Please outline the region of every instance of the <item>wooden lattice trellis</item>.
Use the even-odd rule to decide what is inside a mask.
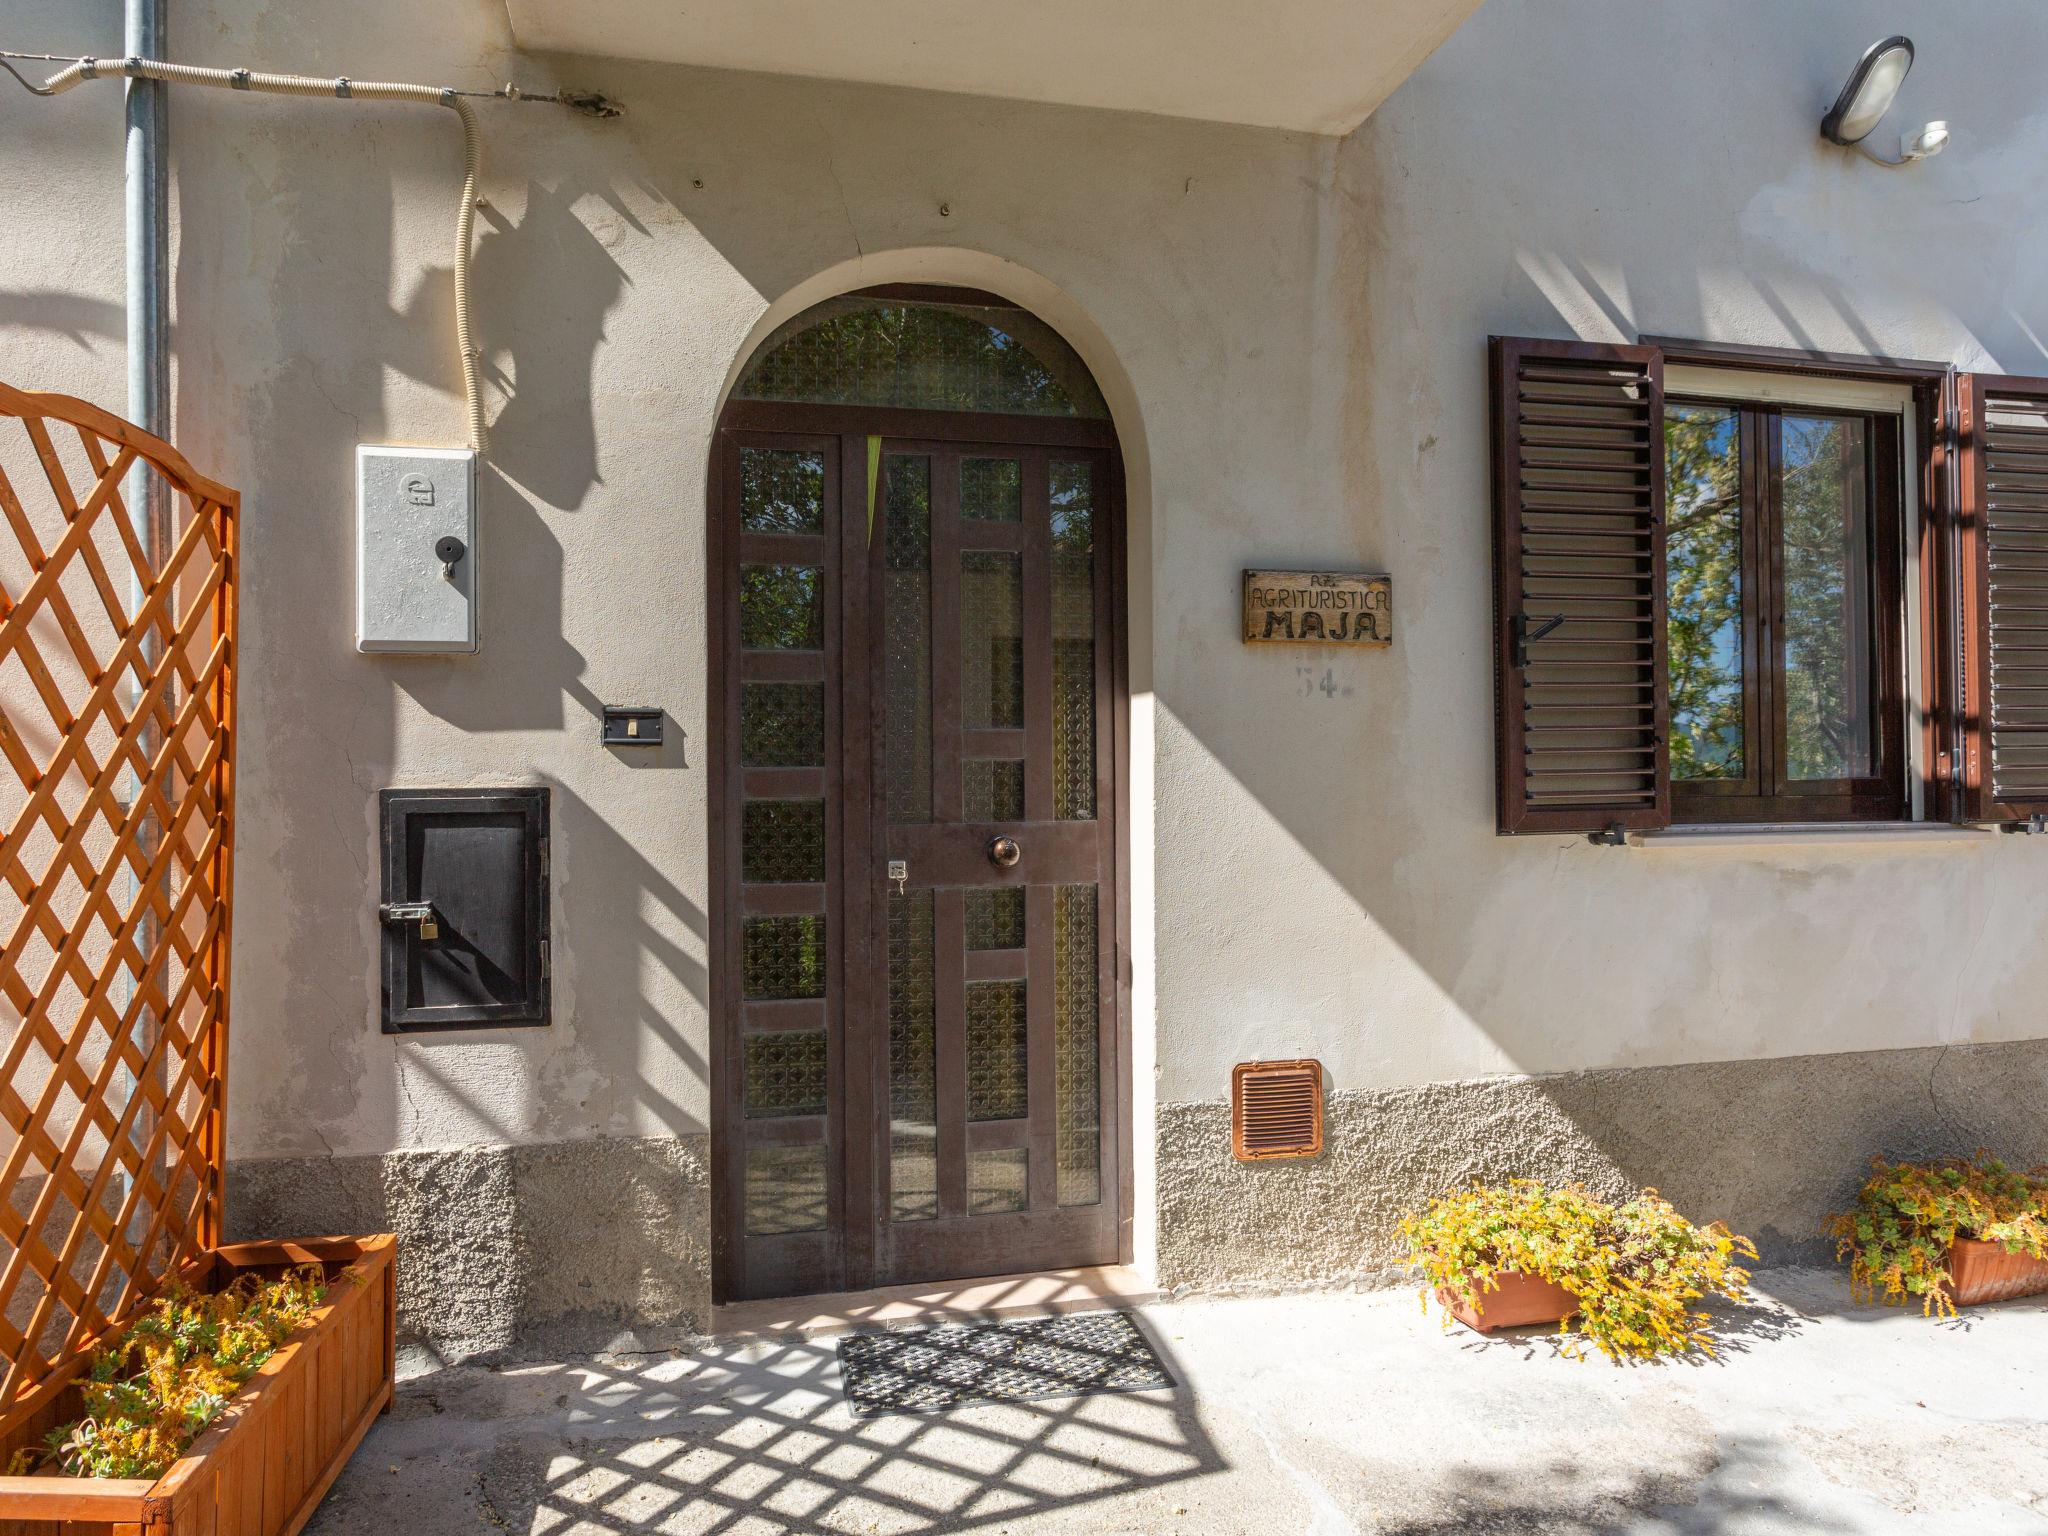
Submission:
[[[0,826],[0,1288],[0,1425],[20,1420],[56,1392],[95,1343],[219,1237],[227,1026],[237,493],[203,478],[169,445],[82,401],[0,386]],[[167,526],[135,516],[133,476],[157,476],[169,489]]]

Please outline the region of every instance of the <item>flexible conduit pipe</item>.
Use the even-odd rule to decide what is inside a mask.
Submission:
[[[136,57],[101,61],[87,56],[47,79],[38,94],[58,95],[86,81],[107,78],[130,78],[304,97],[331,97],[347,100],[406,101],[440,105],[454,112],[461,124],[464,143],[464,178],[457,223],[457,240],[453,274],[456,325],[470,446],[480,454],[486,451],[487,438],[469,306],[470,255],[481,165],[481,144],[474,113],[462,95],[450,88],[406,83],[354,81],[346,77],[324,78],[189,66]]]

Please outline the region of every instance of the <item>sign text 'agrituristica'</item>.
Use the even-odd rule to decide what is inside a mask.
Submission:
[[[1258,570],[1244,571],[1244,639],[1247,644],[1278,643],[1389,647],[1393,639],[1390,577],[1383,574]]]

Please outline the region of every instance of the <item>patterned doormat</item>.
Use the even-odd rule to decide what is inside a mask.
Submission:
[[[979,1325],[953,1325],[843,1337],[837,1345],[845,1393],[856,1414],[931,1413],[974,1402],[1020,1401],[1107,1392],[1127,1392],[1170,1387],[1176,1384],[1128,1313],[1103,1311]]]

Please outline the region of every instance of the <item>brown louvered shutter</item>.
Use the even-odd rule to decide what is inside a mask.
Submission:
[[[1965,374],[1958,381],[1960,471],[1959,564],[1963,577],[1960,651],[1962,664],[1961,801],[1964,818],[1979,821],[2023,820],[2048,812],[2048,380]]]
[[[1565,833],[1661,827],[1670,823],[1665,622],[1662,355],[1656,348],[1495,337],[1492,342],[1498,826],[1500,833]]]

